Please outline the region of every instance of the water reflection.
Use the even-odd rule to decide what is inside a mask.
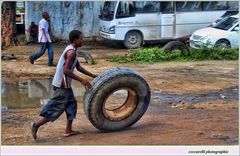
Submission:
[[[52,79],[36,80],[23,80],[15,82],[9,82],[5,80],[2,79],[1,82],[2,107],[2,112],[8,109],[19,108],[36,108],[47,103],[50,98],[51,98],[53,93],[52,86]],[[73,81],[72,88],[78,102],[82,102],[82,98],[84,94],[85,89],[84,88],[79,82],[75,81]]]

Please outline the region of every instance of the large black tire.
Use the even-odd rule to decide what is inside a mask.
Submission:
[[[80,51],[78,51],[78,57],[81,57],[85,59],[86,61],[86,63],[90,64],[94,64],[95,62],[93,58],[90,54],[91,53]]]
[[[216,48],[230,48],[231,46],[229,41],[225,39],[221,39],[217,41],[215,45]]]
[[[115,131],[123,129],[132,125],[138,121],[143,115],[146,111],[149,105],[150,101],[151,94],[149,86],[142,76],[141,76],[136,72],[128,68],[122,68],[119,67],[108,70],[101,74],[92,81],[93,88],[90,90],[85,92],[84,99],[84,110],[86,115],[92,124],[98,129],[102,131]],[[107,111],[104,106],[107,99],[114,91],[125,88],[128,92],[128,96],[124,104],[120,107],[111,111]]]
[[[189,47],[184,43],[180,41],[171,41],[169,42],[162,48],[164,52],[171,52],[175,50],[180,50],[182,54],[185,54],[189,52]]]
[[[138,48],[142,45],[143,41],[143,38],[141,34],[139,33],[141,32],[135,31],[129,31],[125,36],[125,38],[123,43],[126,48],[130,49],[134,49]]]

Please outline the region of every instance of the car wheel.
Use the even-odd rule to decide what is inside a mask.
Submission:
[[[85,92],[84,99],[84,110],[86,115],[93,126],[102,131],[115,131],[123,129],[132,125],[138,121],[144,114],[149,106],[151,94],[150,89],[148,84],[143,77],[133,70],[126,68],[122,68],[119,67],[108,70],[101,74],[92,81],[92,89]],[[114,94],[121,96],[117,98],[113,98],[112,103],[109,103],[109,99]],[[126,93],[126,97],[122,99],[121,95]]]
[[[231,46],[229,41],[225,39],[221,39],[217,41],[215,45],[216,48],[230,48]]]
[[[133,49],[139,48],[143,42],[143,38],[141,34],[139,33],[141,32],[135,31],[131,31],[126,34],[126,35],[123,43],[126,48]]]

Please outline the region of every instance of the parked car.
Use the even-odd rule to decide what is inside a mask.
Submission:
[[[216,47],[229,48],[227,47],[235,48],[239,48],[239,13],[238,15],[228,16],[227,16],[223,18],[217,23],[214,25],[210,27],[198,30],[193,33],[190,38],[190,46],[193,48],[198,48],[196,49],[203,47],[211,48]]]

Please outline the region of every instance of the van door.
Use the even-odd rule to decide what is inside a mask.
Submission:
[[[159,22],[160,28],[160,34],[161,38],[173,38],[175,35],[176,30],[175,29],[175,19],[174,6],[174,2],[161,2],[160,6],[161,8],[160,23]]]
[[[158,1],[137,1],[136,0],[135,5],[136,16],[135,21],[137,27],[138,25],[137,29],[141,30],[142,33],[144,37],[144,40],[157,40],[159,36],[158,35],[158,22],[160,7],[160,2]]]

